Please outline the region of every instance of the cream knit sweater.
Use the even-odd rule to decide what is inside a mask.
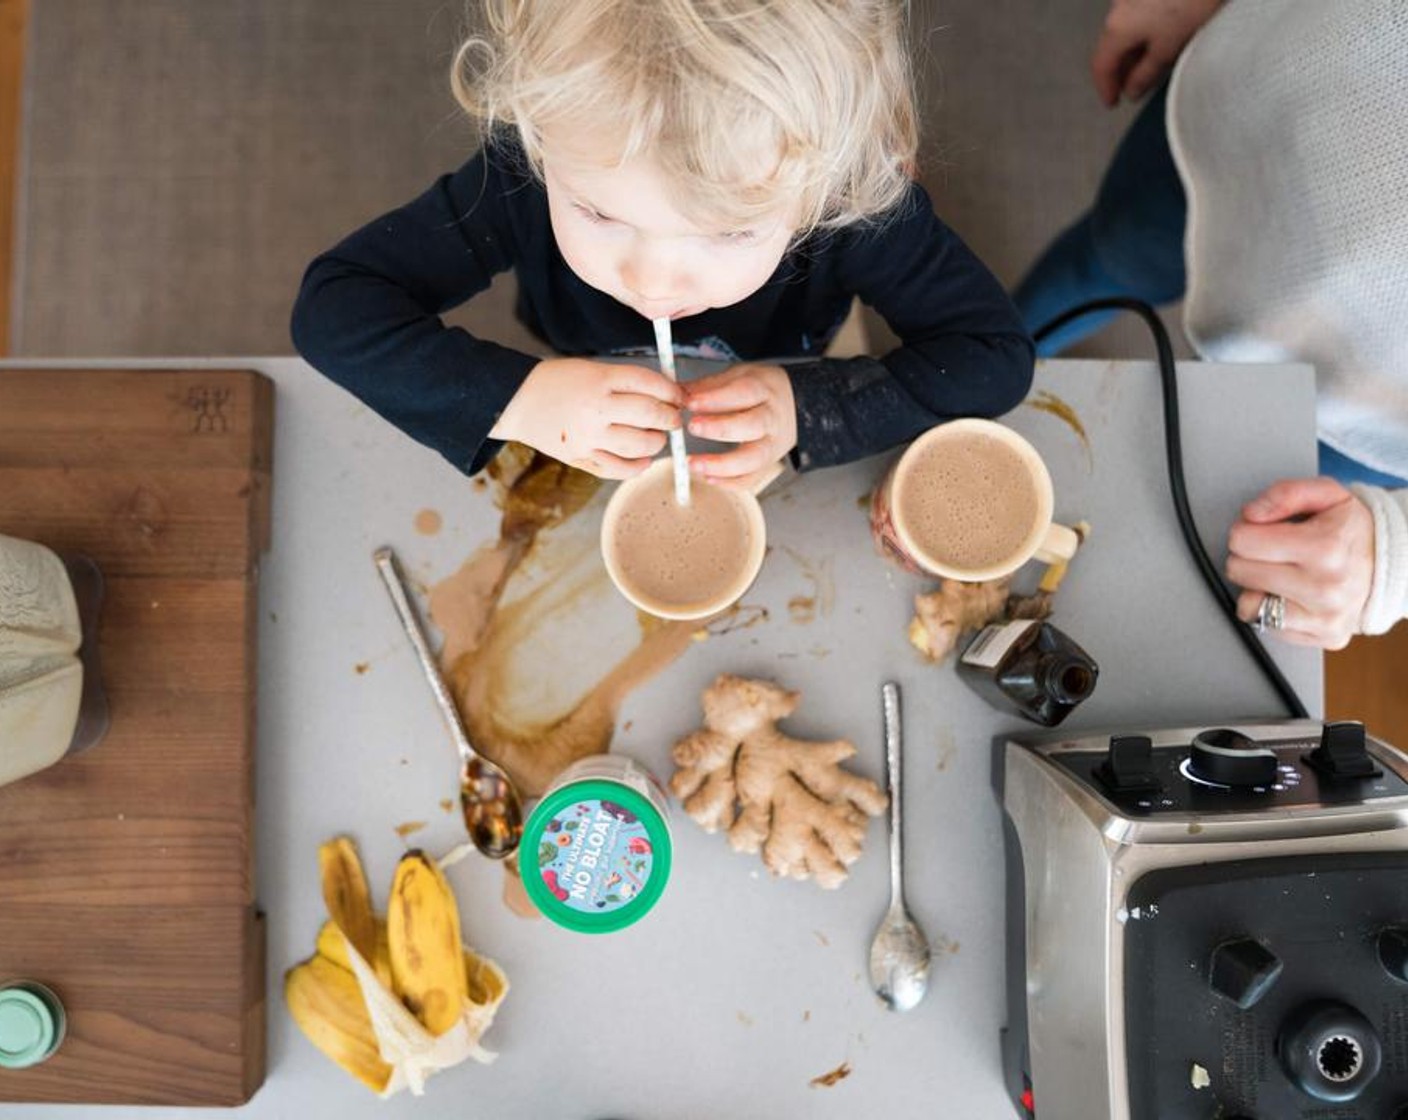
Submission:
[[[1199,354],[1211,360],[1249,362],[1306,361],[1317,370],[1317,422],[1321,440],[1353,459],[1400,477],[1408,477],[1408,0],[1232,0],[1194,37],[1175,69],[1168,104],[1169,139],[1188,196],[1186,332]],[[1408,614],[1408,492],[1354,487],[1376,519],[1376,563],[1373,590],[1361,624],[1366,633],[1380,633]]]

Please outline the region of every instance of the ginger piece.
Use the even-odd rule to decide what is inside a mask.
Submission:
[[[908,632],[909,640],[929,662],[940,662],[953,651],[964,632],[981,628],[1002,615],[1007,601],[1010,577],[992,581],[971,583],[950,579],[944,580],[937,591],[915,597],[915,616],[911,621]]]
[[[1010,593],[1011,576],[978,584],[945,579],[938,590],[915,598],[916,613],[909,626],[909,640],[929,662],[942,662],[954,649],[965,631],[979,629],[999,619],[1014,620],[1022,619],[1043,620],[1053,614],[1054,596],[1066,574],[1071,560],[1058,560],[1047,565],[1036,592],[1026,596]],[[1077,549],[1084,544],[1091,531],[1090,523],[1082,520],[1072,527],[1077,539]]]
[[[704,727],[682,738],[672,750],[678,767],[669,784],[688,814],[709,833],[726,829],[731,846],[738,852],[762,853],[762,862],[773,875],[815,880],[824,889],[835,889],[847,878],[849,866],[859,857],[868,817],[883,814],[889,802],[886,794],[873,782],[845,771],[839,764],[857,751],[849,741],[813,742],[791,738],[778,729],[777,722],[796,711],[801,694],[768,682],[721,674],[703,694]]]

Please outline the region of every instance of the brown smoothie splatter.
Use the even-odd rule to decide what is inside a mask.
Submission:
[[[426,508],[419,511],[415,516],[414,525],[417,532],[423,535],[431,536],[436,534],[442,529],[443,519],[440,513],[433,509]]]
[[[793,596],[788,603],[788,609],[793,621],[799,624],[806,624],[815,620],[817,603],[815,597]]]
[[[409,836],[427,827],[427,822],[423,821],[409,821],[396,826],[394,831],[404,840]]]
[[[955,754],[956,748],[952,729],[948,727],[941,727],[939,734],[939,739],[936,768],[941,773],[947,769]]]
[[[1054,416],[1068,425],[1080,440],[1086,455],[1088,470],[1093,471],[1093,451],[1085,428],[1078,415],[1070,405],[1055,394],[1045,390],[1038,390],[1034,395],[1023,403],[1027,406]]]
[[[832,1087],[849,1076],[853,1070],[848,1061],[843,1063],[831,1071],[812,1079],[809,1083],[811,1087]]]
[[[800,568],[804,577],[812,586],[810,595],[795,596],[788,602],[789,610],[794,621],[803,624],[811,622],[819,615],[823,617],[830,615],[834,608],[835,590],[831,557],[818,561],[813,561],[788,546],[781,546]]]
[[[506,858],[502,898],[507,909],[518,917],[531,920],[541,919],[541,914],[529,899],[523,886],[519,871],[518,858],[516,854]]]
[[[566,648],[558,639],[583,612],[609,609],[618,601],[601,561],[592,522],[563,527],[575,515],[589,510],[597,525],[605,502],[598,479],[541,455],[531,455],[512,445],[489,468],[500,490],[494,499],[503,512],[499,540],[478,550],[456,573],[430,590],[430,615],[445,637],[439,660],[473,743],[487,757],[504,766],[526,797],[540,796],[562,769],[583,757],[609,750],[619,707],[629,693],[681,656],[699,623],[661,621],[647,615],[626,616],[617,635],[626,651],[598,680],[580,683],[584,691],[563,695],[592,664],[592,654],[608,660],[617,655],[607,636],[601,649]],[[517,915],[538,917],[518,879],[516,861],[506,865],[505,902]],[[640,636],[633,648],[628,646],[632,625]]]

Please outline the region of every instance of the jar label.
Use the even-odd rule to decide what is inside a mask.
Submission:
[[[654,849],[644,824],[637,815],[617,802],[588,798],[568,804],[546,822],[539,837],[538,866],[543,881],[549,892],[565,907],[587,913],[611,912],[628,905],[643,891],[654,867]]]

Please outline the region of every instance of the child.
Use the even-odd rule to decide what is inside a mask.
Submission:
[[[918,143],[900,0],[486,0],[488,34],[461,45],[452,76],[457,99],[486,130],[482,151],[415,200],[362,228],[311,263],[291,323],[295,344],[310,362],[392,422],[469,474],[479,471],[510,438],[606,478],[624,478],[644,470],[688,408],[693,435],[737,445],[723,453],[691,456],[692,470],[712,482],[735,485],[788,453],[799,470],[838,464],[892,447],[948,417],[1003,414],[1024,398],[1032,376],[1033,352],[1026,330],[999,284],[953,232],[936,219],[926,193],[909,178]],[[514,269],[519,282],[518,316],[559,357],[528,356],[442,324],[439,315],[488,287],[495,274]],[[854,296],[880,312],[903,344],[883,358],[822,358]],[[654,353],[652,319],[667,315],[679,353],[729,360],[727,370],[680,387],[653,370],[611,361],[611,356]]]

